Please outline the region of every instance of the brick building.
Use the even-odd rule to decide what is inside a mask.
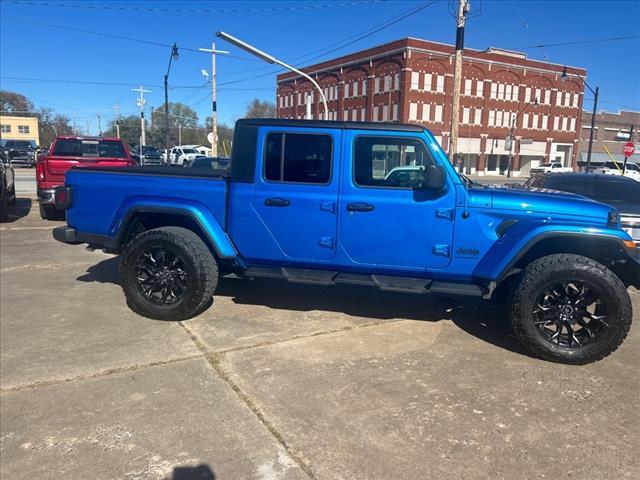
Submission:
[[[526,175],[531,167],[550,160],[560,160],[566,165],[576,166],[578,136],[581,126],[581,114],[584,88],[581,79],[561,80],[562,65],[527,59],[526,54],[496,49],[481,51],[466,49],[464,53],[458,150],[462,168],[468,173],[488,174],[505,173],[509,154],[505,147],[505,136],[509,134],[512,118],[526,107],[516,120],[513,167],[513,175]],[[406,38],[305,68],[322,87],[329,105],[329,119],[413,123],[421,124],[430,129],[448,152],[451,120],[454,58],[454,46],[412,38]],[[309,109],[311,118],[322,118],[323,111],[319,96],[309,81],[294,73],[288,72],[277,76],[277,115],[282,118],[304,118]],[[572,72],[585,77],[586,69],[572,67]],[[535,97],[539,100],[537,105],[532,103]]]
[[[638,131],[640,127],[640,112],[626,111],[620,111],[616,113],[602,111],[596,114],[594,138],[591,163],[596,166],[611,160],[610,154],[616,161],[623,161],[622,147],[627,141],[633,141],[636,145],[636,151],[630,159],[640,165],[640,135]],[[582,124],[579,135],[579,163],[582,167],[586,162],[591,126],[591,112],[582,111]],[[630,127],[634,125],[633,138],[631,138]]]

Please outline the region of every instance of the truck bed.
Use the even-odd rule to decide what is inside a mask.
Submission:
[[[108,167],[96,168],[92,167],[74,168],[66,174],[66,185],[72,187],[74,201],[67,211],[67,224],[87,234],[105,237],[115,237],[126,212],[162,207],[166,213],[173,207],[180,208],[191,205],[196,210],[209,213],[217,223],[224,226],[227,189],[226,171],[197,169],[176,168],[162,166],[158,167]]]

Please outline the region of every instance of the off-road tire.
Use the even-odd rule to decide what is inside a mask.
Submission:
[[[0,222],[4,222],[7,220],[8,216],[8,209],[7,192],[4,192],[4,193],[0,199]]]
[[[554,254],[537,259],[527,266],[521,274],[510,302],[510,316],[515,334],[525,348],[534,356],[550,361],[575,365],[591,363],[602,359],[616,350],[628,334],[632,320],[632,304],[625,285],[612,271],[594,260],[584,256],[568,254]],[[569,348],[554,344],[545,339],[534,324],[535,318],[534,314],[537,298],[549,285],[564,279],[586,283],[600,291],[601,296],[608,299],[607,310],[611,309],[607,316],[608,327],[601,333],[599,338],[578,348]]]
[[[218,268],[214,257],[201,238],[191,230],[179,227],[161,227],[144,232],[132,239],[121,254],[119,270],[119,278],[127,303],[132,310],[142,316],[159,320],[184,320],[199,315],[210,305],[218,280]],[[184,264],[187,275],[187,287],[183,297],[176,303],[172,305],[158,305],[145,298],[137,287],[136,272],[136,263],[139,257],[150,248],[158,245],[170,250],[181,258]]]
[[[60,220],[64,219],[65,214],[54,206],[50,205],[39,204],[39,210],[41,218],[45,220]]]

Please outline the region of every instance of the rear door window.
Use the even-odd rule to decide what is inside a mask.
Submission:
[[[331,164],[332,140],[329,135],[319,134],[277,133],[269,133],[266,138],[264,158],[264,177],[267,181],[312,184],[329,184],[331,176]]]
[[[592,198],[594,193],[593,180],[589,179],[570,180],[564,179],[549,179],[544,186],[545,188],[563,191],[580,195]]]
[[[609,204],[630,203],[640,204],[640,186],[634,183],[636,181],[624,182],[599,180],[595,184],[593,198],[598,201]]]

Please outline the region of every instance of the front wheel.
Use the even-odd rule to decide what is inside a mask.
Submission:
[[[600,360],[616,350],[628,334],[632,320],[632,304],[624,284],[613,272],[598,262],[584,256],[565,254],[556,254],[539,258],[527,266],[522,274],[511,299],[510,311],[514,332],[525,348],[535,356],[551,361],[569,364],[586,364]]]
[[[218,281],[218,269],[214,257],[200,237],[190,230],[178,227],[163,227],[147,231],[138,235],[127,245],[122,254],[119,272],[120,283],[128,304],[133,311],[145,317],[162,320],[182,320],[196,316],[206,309],[210,303]]]

